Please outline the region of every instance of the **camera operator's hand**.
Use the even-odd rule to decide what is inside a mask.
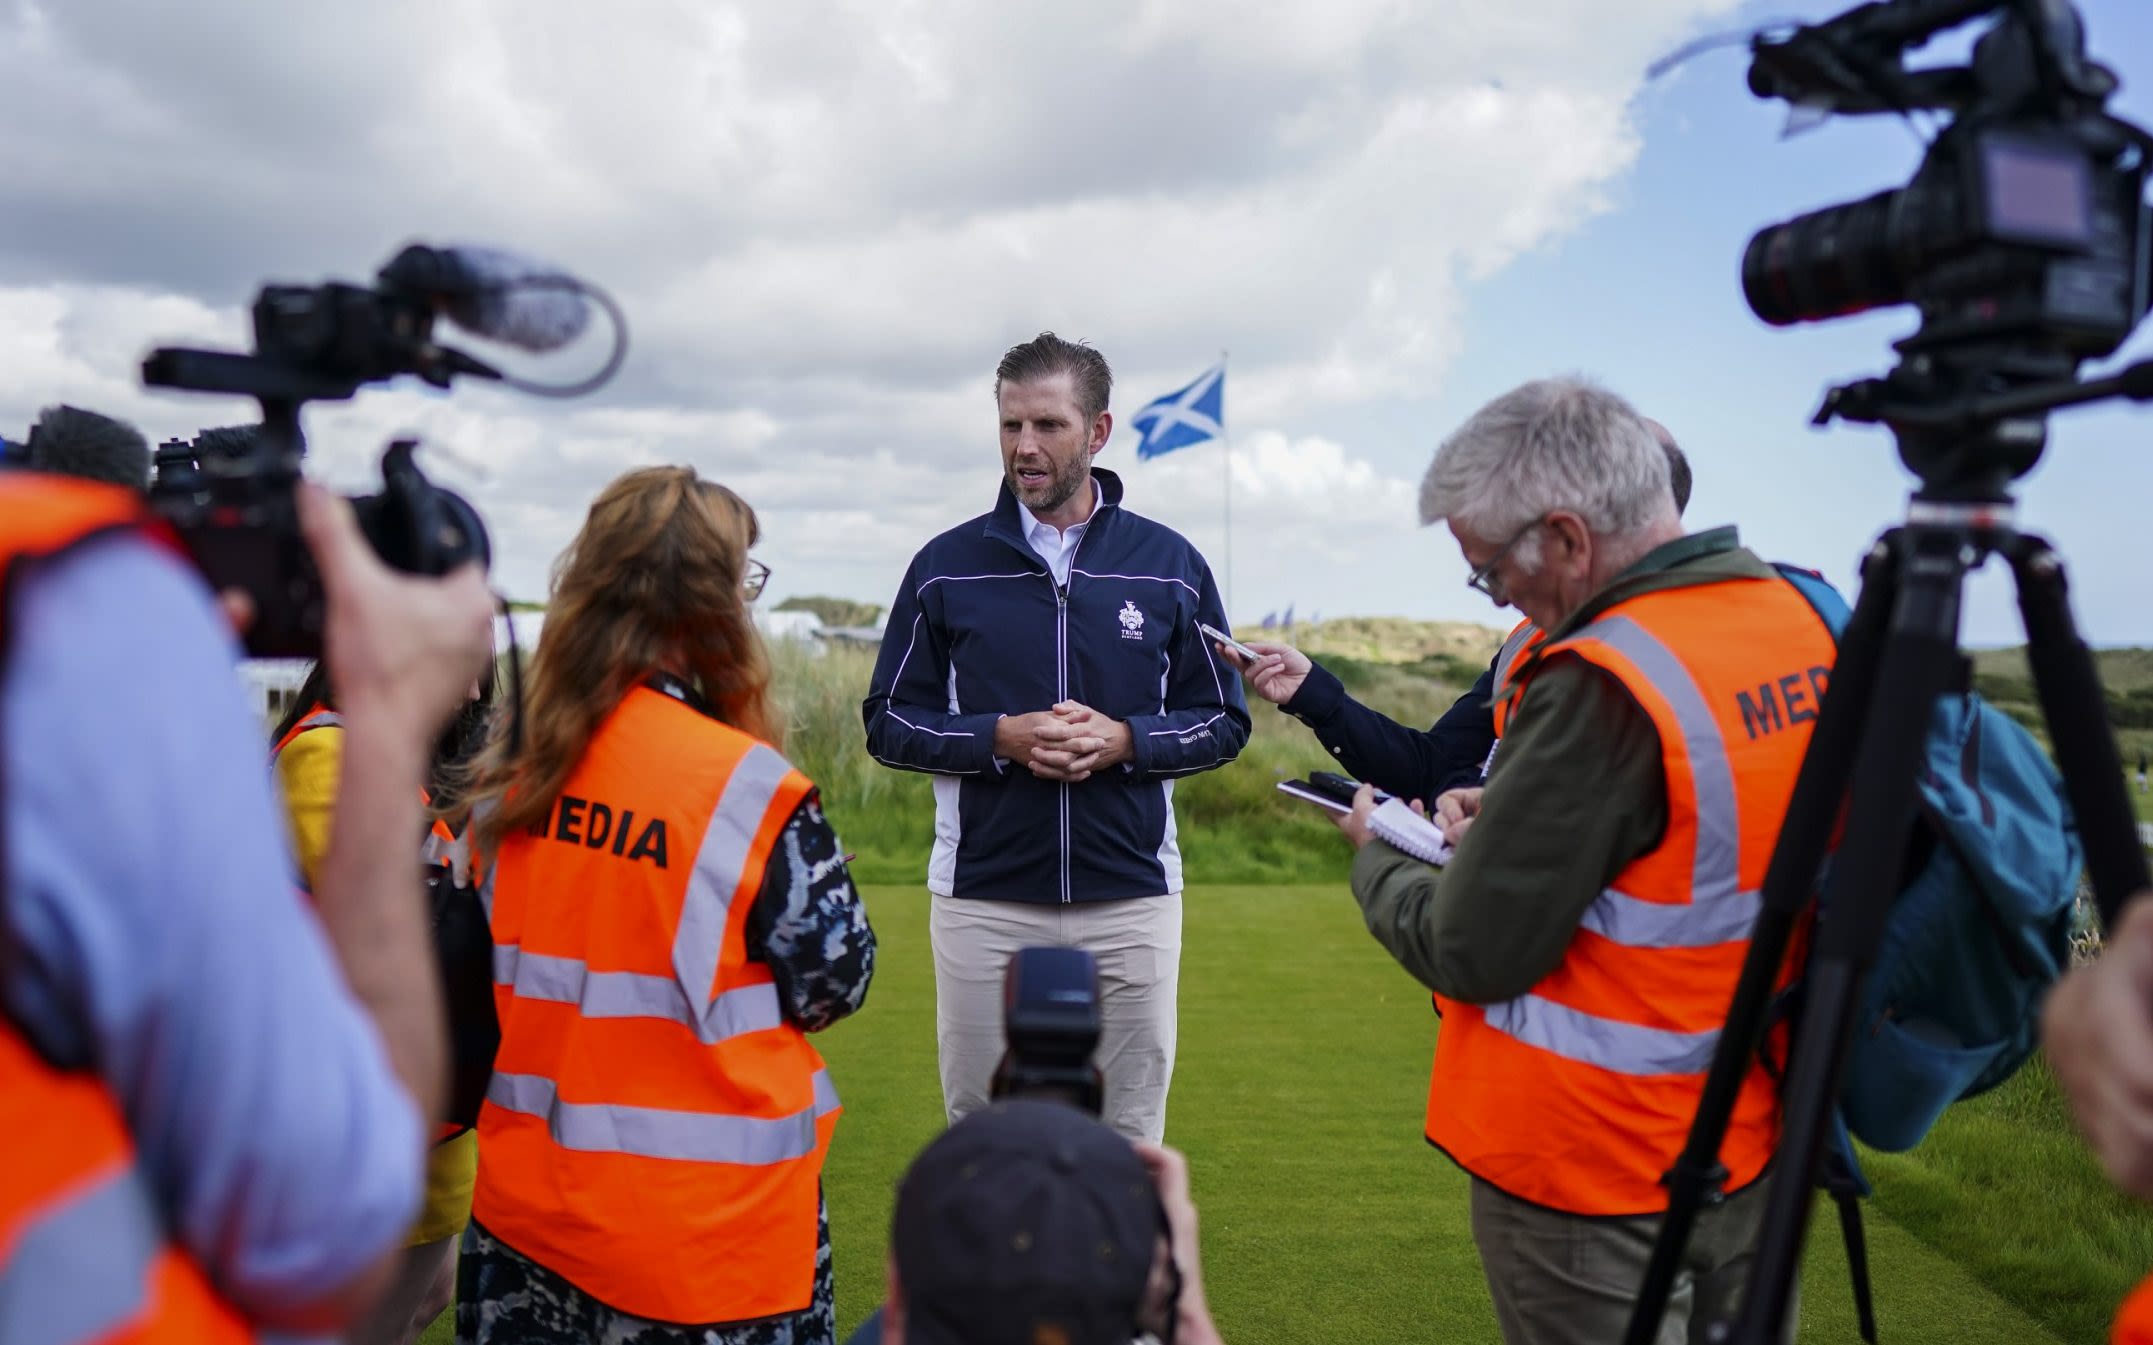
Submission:
[[[1292,646],[1265,642],[1249,642],[1248,647],[1263,657],[1242,667],[1242,672],[1257,695],[1268,702],[1282,706],[1289,702],[1302,686],[1313,665],[1308,656]],[[1238,663],[1230,651],[1226,651],[1228,657]]]
[[[324,655],[345,721],[345,740],[329,846],[314,884],[318,910],[352,993],[374,1019],[393,1066],[424,1118],[441,1114],[446,1084],[445,1033],[427,913],[411,842],[424,828],[420,799],[435,738],[489,660],[491,603],[476,564],[439,579],[397,575],[373,553],[347,503],[313,486],[302,486],[298,499],[301,527],[320,574],[327,606]]]
[[[2133,898],[2117,927],[2109,932],[2098,960],[2070,971],[2051,993],[2042,1011],[2043,1048],[2081,1129],[2112,1180],[2125,1192],[2153,1200],[2153,892]]]
[[[386,725],[416,730],[423,745],[464,705],[473,679],[482,675],[491,656],[492,603],[481,568],[472,563],[441,579],[402,575],[382,562],[362,534],[348,502],[308,484],[299,493],[301,527],[321,575],[327,608],[324,656],[342,711],[353,721],[377,718]]]
[[[1174,1339],[1182,1345],[1220,1345],[1220,1337],[1210,1315],[1201,1270],[1197,1211],[1191,1195],[1187,1161],[1180,1151],[1138,1140],[1132,1144],[1151,1175],[1168,1222],[1170,1254],[1184,1281],[1178,1307]]]

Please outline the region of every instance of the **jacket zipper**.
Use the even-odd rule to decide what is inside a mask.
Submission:
[[[1068,613],[1069,592],[1074,583],[1076,561],[1080,558],[1083,546],[1090,538],[1105,504],[1103,499],[1095,500],[1093,513],[1084,534],[1070,550],[1068,580],[1056,584],[1057,618],[1058,690],[1057,703],[1069,700]],[[1073,903],[1073,857],[1072,808],[1069,783],[1061,782],[1060,789],[1061,902],[1066,905]],[[1053,583],[1051,567],[1048,576]]]
[[[1073,584],[1075,562],[1092,533],[1089,526],[1069,555],[1070,581],[1056,581],[1051,564],[1043,572],[1054,592],[1056,604],[1057,703],[1069,700],[1068,632],[1067,623],[1069,588]],[[1058,782],[1058,837],[1060,854],[1059,899],[1061,904],[1071,904],[1073,900],[1071,803],[1068,782]],[[1092,517],[1094,524],[1107,505],[1102,498],[1096,502]],[[1043,559],[1026,543],[1019,549],[1036,560]]]
[[[1071,867],[1071,824],[1069,782],[1059,782],[1058,793],[1060,867],[1060,902],[1069,905],[1072,900]],[[1068,605],[1068,583],[1056,583],[1055,587],[1057,608],[1057,704],[1068,699],[1067,621]],[[1071,556],[1072,576],[1074,556]]]

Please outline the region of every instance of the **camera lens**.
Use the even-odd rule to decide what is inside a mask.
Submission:
[[[1741,267],[1744,296],[1759,319],[1776,326],[1822,320],[1906,301],[1918,259],[1896,244],[1904,231],[1897,227],[1910,188],[1883,192],[1863,200],[1812,212],[1761,231],[1748,244]]]

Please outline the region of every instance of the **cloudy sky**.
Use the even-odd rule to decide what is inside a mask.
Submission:
[[[1904,125],[1841,122],[1786,142],[1782,112],[1747,96],[1739,52],[1709,54],[1650,86],[1645,66],[1690,37],[1764,18],[1733,0],[1240,0],[1025,0],[615,0],[379,0],[366,6],[229,0],[1,0],[0,436],[62,400],[133,417],[153,439],[245,418],[246,404],[140,390],[139,356],[156,341],[238,342],[252,291],[265,280],[364,279],[405,240],[488,242],[557,260],[620,296],[635,342],[626,372],[599,397],[561,404],[486,388],[377,391],[309,414],[317,475],[362,487],[388,433],[422,432],[435,474],[468,492],[491,520],[505,590],[534,599],[596,487],[629,465],[684,460],[740,489],[763,515],[773,595],[830,593],[885,602],[911,552],[931,534],[989,506],[999,477],[990,373],[1003,348],[1044,328],[1092,341],[1113,361],[1120,420],[1229,353],[1233,535],[1230,567],[1220,516],[1228,457],[1212,444],[1139,465],[1121,430],[1099,462],[1124,473],[1131,506],[1186,531],[1226,577],[1238,622],[1279,610],[1495,620],[1446,538],[1414,527],[1414,485],[1436,442],[1479,403],[1530,376],[1577,369],[1602,377],[1673,428],[1697,461],[1692,523],[1739,522],[1759,550],[1846,577],[1869,536],[1899,509],[1906,481],[1880,432],[1805,426],[1826,381],[1881,370],[1904,312],[1796,332],[1771,332],[1747,314],[1734,278],[1743,242],[1759,224],[1904,181],[1919,153]],[[2066,543],[2088,632],[2103,643],[2153,643],[2146,522],[2153,511],[2153,450],[2132,412],[2060,416],[2025,513]],[[2126,111],[2153,120],[2153,20],[2137,0],[2089,0],[2094,47],[2124,74]],[[2017,638],[2007,590],[1992,578],[1977,585],[1968,635],[1990,642]],[[1836,7],[1793,0],[1768,11],[1821,16]],[[580,347],[536,374],[579,373]]]

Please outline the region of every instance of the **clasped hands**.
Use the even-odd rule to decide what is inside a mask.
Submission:
[[[1001,717],[994,729],[994,752],[1000,758],[1022,765],[1042,779],[1064,782],[1082,781],[1094,773],[1133,759],[1133,746],[1128,726],[1078,702],[1062,701],[1049,710]]]

